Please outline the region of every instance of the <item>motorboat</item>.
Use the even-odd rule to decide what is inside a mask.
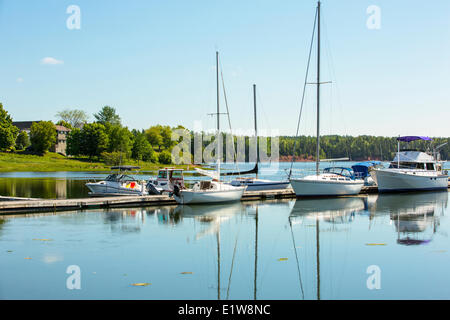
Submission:
[[[320,86],[322,83],[320,77],[320,17],[320,12],[321,4],[319,0],[316,11],[316,19],[314,27],[315,29],[317,20],[317,80],[315,84],[317,89],[317,125],[316,148],[316,167],[315,174],[308,175],[301,178],[291,178],[292,168],[292,163],[289,175],[290,183],[297,197],[322,196],[331,196],[358,195],[364,184],[364,180],[349,176],[343,172],[348,171],[341,168],[332,169],[328,168],[322,172],[319,171],[319,167],[320,161],[328,161],[326,160],[320,160]],[[303,108],[304,97],[308,74],[305,76],[305,83],[302,101],[302,106],[300,110]],[[301,111],[297,128],[297,136],[301,117]],[[314,30],[312,40],[314,39]],[[308,71],[309,69],[309,60],[308,62]]]
[[[247,186],[240,186],[238,187],[222,182],[220,178],[220,173],[221,151],[222,145],[218,142],[216,153],[217,159],[217,170],[202,170],[198,168],[195,169],[200,173],[214,178],[212,181],[206,180],[196,182],[189,190],[174,184],[173,197],[179,204],[204,204],[238,201],[241,199],[246,187]],[[220,119],[219,96],[219,55],[216,51],[216,65],[217,87],[217,138],[220,134]]]
[[[419,140],[432,141],[432,138],[421,136],[404,136],[397,138],[398,144],[398,152],[388,168],[380,168],[372,171],[371,174],[378,186],[378,192],[385,192],[415,191],[432,190],[448,189],[448,172],[442,169],[443,164],[439,159],[438,147],[432,152],[426,152],[410,149],[400,151],[400,142],[409,142]]]
[[[125,195],[148,195],[147,189],[144,180],[139,180],[127,174],[128,171],[140,169],[140,167],[130,166],[114,166],[110,169],[118,171],[112,173],[105,178],[105,180],[97,182],[89,182],[85,184],[87,188],[92,191],[88,194],[92,196]]]
[[[158,170],[158,174],[156,179],[150,179],[147,184],[147,188],[149,189],[155,190],[161,194],[164,192],[169,192],[169,193],[174,191],[174,186],[176,185],[183,190],[184,186],[184,182],[183,169],[180,169],[169,167]]]
[[[277,190],[284,189],[288,188],[290,184],[289,180],[277,180],[279,181],[260,179],[258,178],[259,164],[259,152],[258,139],[257,122],[256,99],[256,86],[254,83],[253,87],[254,107],[254,122],[255,130],[256,152],[256,162],[255,167],[251,170],[245,172],[227,173],[222,174],[225,175],[240,175],[229,183],[233,186],[247,186],[247,191]],[[253,173],[257,175],[254,177],[242,177],[241,175],[251,174]]]

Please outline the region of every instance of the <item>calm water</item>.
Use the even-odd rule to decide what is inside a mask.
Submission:
[[[8,196],[53,199],[78,198],[89,197],[89,191],[85,185],[86,181],[103,180],[109,173],[83,172],[8,172],[6,173],[0,173],[0,196]],[[261,163],[259,177],[263,179],[278,180],[287,178],[287,174],[290,167],[290,163]],[[305,174],[309,170],[315,170],[315,163],[295,163],[293,169],[294,174],[299,175]],[[198,176],[193,170],[185,172],[185,180],[188,184],[195,180],[209,178]],[[132,174],[137,178],[146,180],[155,176],[156,172],[148,172],[137,175]],[[253,168],[254,164],[242,163],[238,165],[238,170],[248,170]],[[337,166],[351,167],[355,162],[337,162]],[[222,169],[229,170],[236,170],[235,164],[224,164]],[[331,165],[328,163],[323,163],[320,167],[325,167]],[[446,162],[445,168],[449,168],[450,163]]]
[[[254,202],[223,205],[77,211],[57,214],[10,216],[0,219],[0,299],[300,299],[450,299],[450,259],[448,191],[417,194],[377,195],[350,198]],[[70,290],[65,286],[69,275],[65,272],[70,265],[79,265],[81,289]],[[379,289],[370,290],[367,285],[369,265],[378,269]],[[152,283],[144,287],[133,286],[132,283]]]

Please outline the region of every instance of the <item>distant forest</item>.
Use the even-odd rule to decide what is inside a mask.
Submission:
[[[377,160],[388,161],[392,160],[398,147],[396,137],[391,137],[369,136],[365,135],[356,137],[350,136],[329,135],[321,137],[321,158],[336,158],[347,157],[353,160],[364,160],[368,159]],[[280,156],[292,156],[294,145],[294,141],[297,140],[294,153],[296,157],[306,159],[311,156],[315,156],[316,150],[316,138],[311,136],[289,137],[283,136],[279,138],[279,150]],[[438,146],[446,142],[448,143],[440,149],[441,159],[450,159],[450,138],[433,138],[433,142],[420,140],[408,143],[402,142],[400,145],[401,149],[416,149],[426,151]]]
[[[390,137],[372,136],[364,135],[355,137],[351,136],[328,135],[321,137],[320,147],[321,145],[320,156],[321,159],[339,158],[348,158],[355,161],[372,159],[371,160],[389,161],[393,159],[398,147],[396,137]],[[297,137],[287,136],[279,136],[279,151],[280,161],[288,161],[294,154],[296,161],[307,160],[315,160],[316,148],[316,140],[315,136],[301,136]],[[425,141],[419,140],[408,143],[403,142],[400,144],[401,150],[408,149],[415,149],[423,151],[431,151],[436,147],[447,142],[447,144],[439,149],[442,160],[450,159],[450,138],[444,138],[436,137],[431,141]],[[245,157],[247,162],[249,158],[249,144],[251,137],[245,137]],[[267,140],[268,155],[270,155],[271,139],[270,136]],[[223,152],[224,156],[226,152],[226,142],[224,138]],[[203,150],[209,142],[203,141]],[[297,141],[295,145],[294,151],[294,141]],[[260,141],[264,137],[259,137]]]

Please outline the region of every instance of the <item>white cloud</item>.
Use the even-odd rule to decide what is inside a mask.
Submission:
[[[46,57],[41,60],[41,64],[46,65],[54,65],[63,64],[64,62],[65,61],[54,59],[56,58],[50,57]]]
[[[25,80],[24,79],[20,77],[16,79],[16,82],[21,83]]]

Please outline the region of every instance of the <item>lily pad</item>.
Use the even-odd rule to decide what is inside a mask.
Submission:
[[[367,246],[384,246],[388,244],[385,243],[366,243]]]
[[[134,286],[147,286],[152,284],[150,283],[134,283],[130,285]]]
[[[182,272],[180,273],[184,275],[189,274],[193,274],[193,272]]]
[[[286,261],[289,259],[287,258],[279,258],[278,261]]]
[[[30,257],[25,257],[24,259],[29,260],[33,259]]]

